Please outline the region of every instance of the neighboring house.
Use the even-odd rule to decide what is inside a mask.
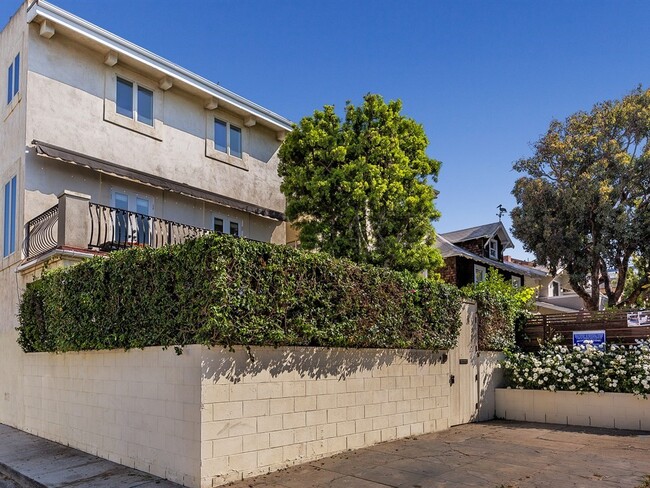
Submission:
[[[515,286],[524,286],[526,277],[540,279],[547,273],[535,269],[504,261],[503,251],[514,246],[502,222],[488,224],[437,235],[436,244],[444,259],[445,265],[441,272],[442,279],[459,287],[485,280],[488,268],[494,268]]]
[[[537,264],[533,261],[518,260],[505,255],[504,260],[516,266],[521,266],[525,268],[538,270],[546,273],[542,277],[526,275],[524,285],[536,288],[537,292],[535,304],[537,312],[541,314],[574,313],[579,311],[586,310],[584,303],[580,296],[576,294],[571,287],[568,274],[564,268],[560,268],[555,275],[551,274],[549,269],[543,266]],[[605,305],[605,296],[601,294],[601,299],[600,310],[603,310]]]
[[[290,121],[179,66],[42,0],[24,3],[0,34],[0,85],[4,96],[0,111],[0,232],[2,236],[0,262],[0,372],[0,423],[22,426],[22,360],[16,341],[17,312],[20,291],[45,262],[67,263],[110,250],[136,245],[159,246],[215,231],[276,243],[286,243],[285,200],[280,190],[277,150],[291,126]]]

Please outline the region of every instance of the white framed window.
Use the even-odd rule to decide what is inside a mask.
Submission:
[[[516,276],[512,276],[511,278],[511,282],[512,286],[516,288],[520,288],[522,285],[522,281],[520,277]]]
[[[151,244],[151,221],[146,217],[151,215],[152,211],[152,200],[149,196],[131,193],[121,190],[114,190],[112,193],[112,205],[115,209],[114,226],[114,241],[124,243]]]
[[[7,70],[7,105],[11,104],[11,103],[19,92],[20,82],[20,53],[18,53],[12,62],[9,66]]]
[[[158,140],[162,140],[162,120],[164,96],[162,92],[155,83],[142,76],[122,68],[115,67],[107,70],[105,80],[104,120]]]
[[[491,259],[498,259],[498,241],[495,239],[490,239],[488,242],[488,254]]]
[[[486,267],[475,264],[474,267],[474,283],[478,283],[482,282],[486,279],[486,275],[487,271]]]
[[[215,117],[214,122],[214,148],[219,151],[224,152],[230,156],[242,159],[242,129],[228,122]]]
[[[241,237],[239,236],[243,236],[243,226],[241,220],[219,214],[213,214],[213,230],[218,233],[231,235]]]
[[[154,100],[153,91],[136,83],[117,76],[116,81],[116,113],[153,127],[153,116]]]
[[[3,257],[11,256],[16,250],[16,229],[17,207],[17,177],[13,176],[4,186],[3,229]]]
[[[230,165],[241,169],[248,170],[248,156],[247,149],[249,130],[240,119],[224,112],[220,110],[218,111],[208,111],[206,122],[206,156],[210,158]]]

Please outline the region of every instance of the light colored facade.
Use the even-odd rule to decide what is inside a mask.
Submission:
[[[564,268],[559,269],[555,275],[551,274],[548,268],[538,265],[534,262],[530,261],[524,261],[507,256],[503,258],[513,266],[523,269],[536,270],[535,274],[525,274],[524,286],[534,288],[536,292],[535,302],[536,312],[545,315],[563,313],[575,313],[586,309],[583,300],[572,288],[570,283],[568,274]],[[605,306],[605,297],[601,294],[601,301],[599,309],[603,310]]]
[[[122,223],[133,238],[150,245],[156,239],[174,241],[166,229],[173,227],[185,237],[193,233],[216,229],[257,240],[278,243],[286,243],[285,200],[279,189],[277,150],[290,127],[290,121],[143,49],[46,2],[38,0],[24,3],[0,34],[0,90],[4,98],[0,98],[0,281],[0,422],[24,428],[22,353],[16,343],[17,310],[21,290],[45,261],[72,261],[110,248],[115,233],[96,234],[100,224],[117,228]],[[50,213],[35,225],[33,219],[49,209]],[[113,207],[100,221],[97,216],[106,207]],[[124,213],[123,222],[116,216],[115,207]],[[142,215],[158,218],[144,222]],[[26,228],[32,229],[27,243]]]

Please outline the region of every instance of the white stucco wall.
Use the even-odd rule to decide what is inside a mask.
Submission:
[[[17,325],[18,298],[22,288],[22,282],[15,273],[16,264],[21,260],[22,228],[22,215],[25,207],[21,192],[24,184],[24,151],[26,104],[25,93],[26,65],[28,61],[28,49],[25,40],[25,4],[18,10],[0,34],[0,122],[0,378],[0,421],[14,426],[21,425],[23,416],[22,387],[22,353],[15,342],[17,335],[14,329]],[[4,186],[14,175],[17,179],[16,252],[3,258],[2,245],[4,230]],[[19,52],[21,68],[19,92],[11,104],[7,105],[7,69]]]
[[[158,91],[162,105],[160,140],[142,134],[105,120],[105,96],[115,90],[106,77],[115,71],[144,76],[156,90],[159,80],[152,75],[121,62],[114,67],[105,66],[103,53],[94,51],[60,33],[48,40],[38,35],[38,24],[29,24],[29,38],[31,56],[29,66],[29,111],[27,121],[27,143],[35,139],[107,161],[282,212],[285,206],[284,198],[279,189],[280,179],[277,173],[277,150],[280,144],[275,132],[258,124],[250,128],[243,125],[243,117],[216,108],[214,116],[240,121],[244,143],[244,160],[248,166],[248,171],[206,157],[207,113],[203,106],[206,100],[190,96],[175,85],[167,91]]]

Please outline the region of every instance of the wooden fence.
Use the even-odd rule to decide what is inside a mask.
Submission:
[[[528,319],[522,333],[518,338],[518,344],[525,350],[537,350],[540,344],[545,342],[557,334],[562,335],[564,344],[573,345],[573,331],[605,330],[607,343],[626,344],[632,344],[638,339],[645,339],[650,337],[650,322],[645,326],[629,327],[627,311],[616,311],[583,312],[545,315],[538,315]]]

